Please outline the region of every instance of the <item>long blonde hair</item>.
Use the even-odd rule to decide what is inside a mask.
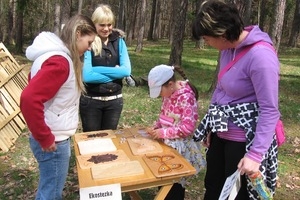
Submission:
[[[86,16],[82,15],[75,15],[66,23],[61,33],[60,37],[61,39],[69,50],[71,55],[71,60],[72,58],[78,89],[81,91],[85,91],[85,87],[82,80],[82,71],[83,63],[79,55],[78,49],[76,44],[77,36],[77,31],[81,32],[81,36],[98,34],[97,33],[97,32],[94,24],[90,18]]]
[[[103,24],[108,23],[113,25],[114,27],[115,21],[115,17],[109,5],[101,4],[95,9],[95,10],[93,13],[91,18],[94,24],[99,23],[99,24]],[[95,55],[101,55],[102,46],[102,42],[100,37],[97,35],[95,38],[94,42],[92,44],[92,48],[94,52]]]

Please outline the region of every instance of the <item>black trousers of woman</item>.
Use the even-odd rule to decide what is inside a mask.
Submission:
[[[185,193],[185,189],[182,185],[178,183],[174,183],[169,192],[165,198],[165,200],[184,200]]]
[[[237,170],[237,166],[239,162],[244,156],[246,151],[245,148],[245,142],[236,142],[223,139],[219,138],[216,134],[212,134],[211,142],[210,147],[208,151],[206,156],[207,162],[207,169],[205,179],[205,186],[206,190],[204,200],[218,200],[224,184],[227,177],[231,175]],[[247,182],[244,174],[241,178],[241,187],[235,200],[249,200],[247,189]]]

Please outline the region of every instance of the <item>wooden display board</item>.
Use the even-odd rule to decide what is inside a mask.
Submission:
[[[102,138],[115,138],[116,136],[113,130],[98,130],[100,131],[95,131],[80,133],[76,133],[74,136],[76,142],[88,140],[90,140]]]
[[[97,153],[93,154],[81,155],[76,156],[76,158],[79,164],[80,168],[85,169],[87,169],[104,164],[105,163],[106,163],[125,162],[130,160],[123,150],[115,150],[117,151],[102,153]]]
[[[91,170],[93,179],[99,179],[103,180],[107,179],[120,178],[131,176],[144,174],[144,170],[139,161],[135,160],[131,161],[121,162],[116,162],[104,164],[97,166],[92,167]]]
[[[159,143],[155,140],[149,138],[137,137],[135,138],[128,138],[127,140],[130,147],[133,155],[143,155],[147,153],[158,153],[163,152],[163,150]]]
[[[180,159],[178,155],[177,155],[172,152],[163,152],[165,153],[148,154],[144,156],[143,155],[143,159],[148,166],[152,172],[156,177],[163,177],[187,173],[191,172],[189,171],[191,170],[187,167],[186,162],[183,162],[182,158]]]

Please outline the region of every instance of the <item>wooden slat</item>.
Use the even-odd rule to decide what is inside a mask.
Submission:
[[[18,105],[11,96],[7,88],[3,88],[2,91],[5,108],[5,117],[7,117],[12,113],[19,107]]]
[[[4,103],[1,92],[0,93],[0,104],[4,109]]]
[[[1,88],[2,84],[3,84],[7,82],[19,73],[21,72],[22,68],[18,68],[14,71],[10,71],[11,69],[10,70],[6,70],[5,73],[2,69],[2,73],[1,71],[3,77],[2,78],[3,83],[1,84],[0,85]],[[9,66],[9,67],[13,68],[13,65]],[[8,68],[3,68],[6,69],[10,69]]]
[[[5,129],[1,130],[0,140],[5,144],[5,146],[1,146],[1,148],[8,149],[12,144],[13,146],[13,144],[10,139],[9,133],[11,129],[9,126],[6,126]]]
[[[26,127],[26,124],[19,107],[20,101],[20,97],[22,90],[26,87],[27,83],[27,74],[23,71],[23,67],[19,65],[3,44],[4,43],[0,43],[0,151],[8,151],[11,146],[13,145],[19,136]]]

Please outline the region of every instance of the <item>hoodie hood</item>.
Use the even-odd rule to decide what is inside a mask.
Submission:
[[[55,51],[58,52],[63,52],[69,55],[70,55],[70,53],[66,46],[65,46],[63,42],[56,34],[49,32],[41,32],[34,40],[32,45],[29,46],[26,50],[26,56],[29,60],[33,61],[37,59],[40,56],[46,53]]]
[[[181,96],[183,95],[186,96],[195,96],[195,95],[192,89],[188,84],[187,81],[179,81],[179,83],[182,87],[174,92],[171,96],[170,98],[174,99],[178,99],[180,95]]]
[[[272,45],[273,45],[273,43],[271,39],[267,33],[260,31],[262,30],[258,27],[260,26],[254,25],[256,26],[251,26],[245,27],[244,31],[245,30],[249,32],[249,33],[245,39],[236,47],[236,49],[253,44],[257,42],[262,41],[266,42]]]

